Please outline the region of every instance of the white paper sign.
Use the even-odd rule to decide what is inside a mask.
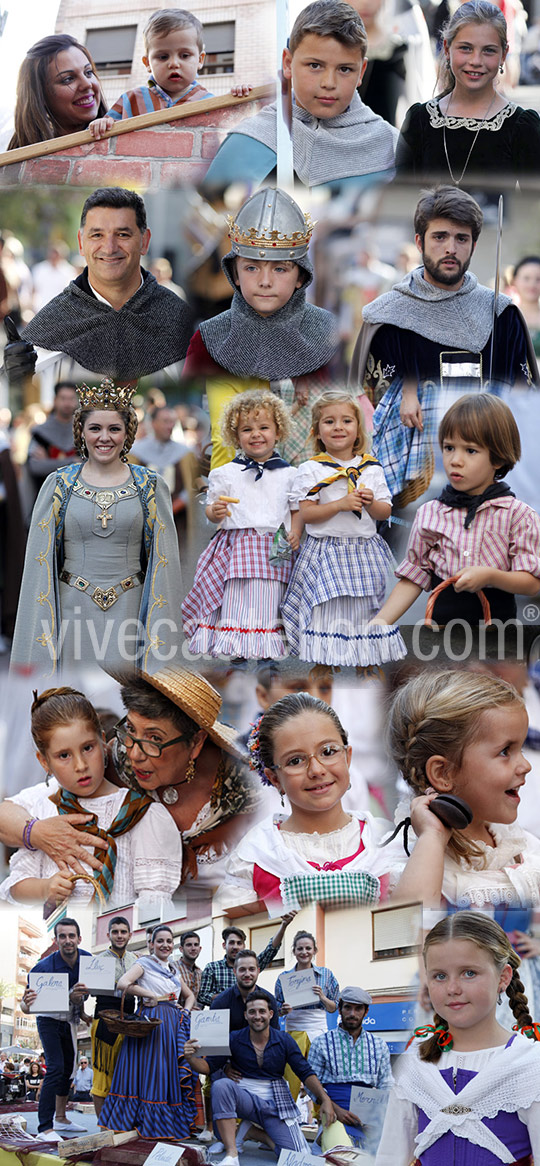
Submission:
[[[295,1007],[299,1007],[311,1004],[316,1003],[318,999],[312,989],[316,984],[315,971],[310,968],[305,970],[295,970],[281,974],[281,983],[285,1002]]]
[[[365,1139],[364,1149],[371,1153],[376,1153],[381,1136],[390,1091],[353,1085],[351,1091],[349,1110],[361,1120]]]
[[[322,1158],[310,1155],[308,1151],[303,1152],[286,1149],[282,1149],[279,1156],[277,1166],[314,1166],[314,1163],[318,1163],[321,1166]]]
[[[67,973],[55,972],[29,972],[29,988],[37,993],[37,999],[30,1007],[30,1012],[40,1014],[63,1012],[69,1012],[69,977]]]
[[[79,982],[85,985],[91,992],[98,991],[114,991],[115,985],[115,959],[109,955],[105,953],[97,955],[79,955]]]
[[[158,1142],[145,1160],[145,1164],[162,1164],[162,1166],[175,1166],[180,1160],[185,1149],[181,1146],[176,1146]]]
[[[230,1014],[228,1009],[214,1009],[202,1011],[192,1011],[190,1015],[190,1037],[198,1041],[200,1045],[197,1054],[202,1056],[211,1055],[221,1056],[230,1053],[229,1037],[229,1028]]]

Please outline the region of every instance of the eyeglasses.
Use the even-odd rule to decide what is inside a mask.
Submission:
[[[179,736],[163,743],[159,743],[154,741],[136,738],[133,734],[126,730],[125,725],[127,718],[125,718],[114,726],[114,733],[121,745],[125,746],[127,749],[131,749],[134,745],[138,745],[144,755],[151,758],[157,758],[161,757],[162,751],[168,747],[186,740],[185,734]]]
[[[280,770],[285,773],[292,776],[299,773],[303,773],[307,772],[310,761],[315,758],[321,764],[331,768],[341,760],[341,755],[346,752],[348,746],[331,743],[321,745],[313,754],[298,753],[293,756],[283,765],[275,765],[271,768],[275,770]]]

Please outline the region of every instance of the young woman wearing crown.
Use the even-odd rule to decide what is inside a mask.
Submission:
[[[127,464],[127,454],[137,434],[137,416],[130,402],[136,387],[119,387],[106,378],[97,388],[79,387],[79,406],[73,420],[75,446],[83,461],[60,468],[46,479],[33,509],[10,664],[36,667],[47,672],[62,667],[107,662],[107,667],[128,668],[137,665],[152,673],[170,659],[177,642],[181,594],[180,561],[169,492],[165,482],[150,469]]]

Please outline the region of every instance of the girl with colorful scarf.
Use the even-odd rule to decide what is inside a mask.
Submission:
[[[13,902],[45,903],[52,907],[69,898],[82,902],[89,901],[94,893],[91,883],[79,880],[73,883],[69,871],[32,845],[32,827],[36,822],[59,814],[80,815],[78,820],[70,819],[75,827],[94,835],[105,844],[96,846],[95,854],[103,864],[99,872],[82,863],[87,873],[94,876],[111,909],[134,900],[148,903],[169,904],[181,879],[182,859],[181,836],[165,807],[154,802],[147,794],[118,788],[105,779],[106,752],[97,712],[83,694],[69,687],[45,690],[39,697],[35,691],[31,712],[31,729],[39,763],[47,774],[46,782],[24,789],[11,800],[23,807],[29,815],[23,835],[23,845],[10,859],[10,873],[0,887],[0,898]]]
[[[283,621],[292,654],[302,659],[325,664],[346,666],[378,664],[402,656],[405,651],[399,634],[380,636],[376,628],[372,633],[366,630],[367,623],[375,614],[384,595],[387,578],[392,568],[392,555],[386,543],[377,533],[376,521],[388,518],[391,512],[391,498],[381,465],[367,453],[368,442],[361,409],[356,398],[339,390],[327,390],[313,405],[311,434],[318,454],[301,466],[297,474],[291,505],[299,504],[301,517],[306,523],[306,538],[293,571],[282,608]]]
[[[536,1046],[540,1030],[531,1017],[519,974],[520,960],[500,926],[487,916],[466,911],[443,917],[427,935],[423,952],[429,994],[435,1013],[433,1024],[414,1031],[422,1043],[402,1056],[394,1073],[395,1081],[376,1161],[377,1166],[408,1166],[412,1159],[417,1166],[449,1166],[458,1162],[464,1166],[495,1166],[500,1163],[529,1166],[540,1158],[540,1051]],[[504,991],[516,1021],[513,1034],[505,1030],[496,1020],[497,1002]]]

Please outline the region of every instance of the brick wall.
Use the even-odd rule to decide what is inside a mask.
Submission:
[[[202,180],[211,161],[225,136],[244,119],[252,116],[265,102],[254,102],[236,108],[232,107],[193,116],[182,121],[139,130],[43,157],[5,166],[0,169],[0,188],[16,184],[37,185],[59,185],[68,184],[89,187],[124,185],[152,189],[188,184],[195,185]]]

